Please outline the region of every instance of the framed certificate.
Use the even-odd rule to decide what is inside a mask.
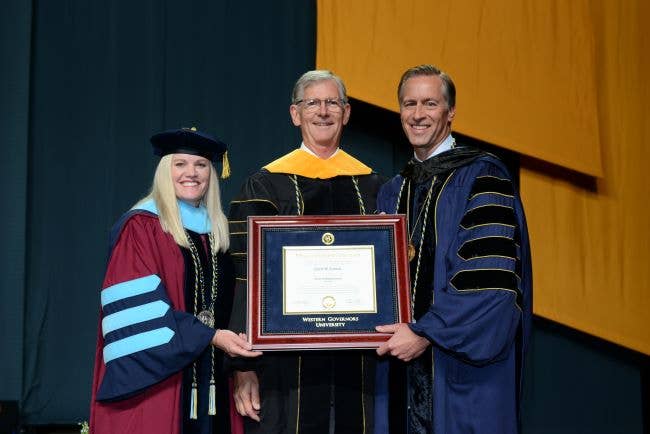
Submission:
[[[410,321],[409,281],[405,221],[403,215],[370,215],[366,216],[254,216],[248,217],[248,297],[247,334],[255,350],[273,350],[369,348],[377,347],[391,336],[374,331],[376,325]]]

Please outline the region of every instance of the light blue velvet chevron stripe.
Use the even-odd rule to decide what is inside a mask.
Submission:
[[[101,300],[102,308],[108,304],[116,301],[153,291],[157,288],[161,280],[157,275],[150,275],[127,281],[108,287],[101,291]]]
[[[167,327],[160,328],[127,337],[111,343],[105,346],[103,351],[104,363],[106,364],[115,359],[168,343],[174,335],[174,331]]]
[[[170,306],[162,300],[160,300],[125,309],[109,315],[103,318],[102,323],[102,329],[104,338],[109,333],[118,329],[153,319],[162,317],[169,310]]]

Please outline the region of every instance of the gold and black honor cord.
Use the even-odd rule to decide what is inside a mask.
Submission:
[[[413,242],[413,236],[416,232],[420,221],[420,217],[423,217],[421,228],[415,273],[411,289],[411,298],[410,302],[411,308],[411,313],[414,319],[415,303],[416,295],[424,242],[433,190],[438,176],[434,176],[432,179],[424,201],[412,228],[410,226],[410,222],[411,218],[410,214],[411,200],[410,194],[411,190],[411,181],[408,180],[406,204],[406,210],[407,232],[410,233],[407,250],[409,261],[414,260],[416,251]],[[400,203],[403,190],[407,182],[405,177],[399,191],[396,203],[395,214],[399,212]]]
[[[215,323],[214,312],[214,306],[217,295],[217,280],[218,276],[217,257],[217,250],[213,234],[209,233],[209,240],[210,254],[212,269],[212,275],[209,306],[206,300],[206,296],[204,274],[203,269],[197,248],[188,234],[187,238],[192,259],[194,272],[194,314],[201,322],[209,327],[213,328]],[[190,406],[190,419],[198,419],[198,401],[197,362],[195,361],[192,367],[192,380]],[[209,402],[208,415],[216,415],[216,389],[214,372],[215,349],[211,343],[211,369],[209,391]],[[199,313],[199,293],[200,297],[201,310]]]
[[[289,177],[294,186],[297,212],[297,215],[303,215],[305,206],[303,196],[299,186],[297,175],[293,174],[288,176]],[[356,193],[358,203],[359,207],[359,215],[366,215],[366,211],[364,201],[359,187],[357,178],[355,176],[351,176],[351,180]]]

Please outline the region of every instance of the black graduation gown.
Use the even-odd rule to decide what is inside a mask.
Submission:
[[[347,351],[269,352],[259,359],[237,361],[236,370],[256,370],[259,379],[261,400],[261,424],[246,418],[245,426],[248,433],[293,433],[326,434],[330,432],[330,420],[336,433],[373,433],[375,357],[374,351],[345,350]],[[230,214],[231,243],[237,279],[231,324],[233,330],[245,330],[246,296],[246,218],[250,215],[297,215],[300,206],[304,215],[346,215],[362,213],[359,198],[351,175],[342,175],[321,179],[310,177],[308,168],[297,166],[294,173],[272,173],[265,168],[251,176],[244,185],[238,198],[231,203]],[[355,176],[366,213],[374,212],[376,194],[385,179],[374,172]]]

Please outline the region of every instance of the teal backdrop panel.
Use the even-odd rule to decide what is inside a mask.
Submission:
[[[3,180],[2,209],[0,221],[0,237],[2,244],[0,251],[0,336],[0,400],[20,401],[23,375],[22,364],[23,341],[25,272],[27,192],[28,167],[29,87],[31,28],[32,11],[30,1],[10,0],[3,3],[0,16],[0,128],[2,139],[3,158],[0,158],[0,172]]]
[[[535,318],[530,351],[528,355],[524,387],[523,414],[523,434],[647,434],[650,430],[650,361],[647,356],[584,334],[541,318]]]

